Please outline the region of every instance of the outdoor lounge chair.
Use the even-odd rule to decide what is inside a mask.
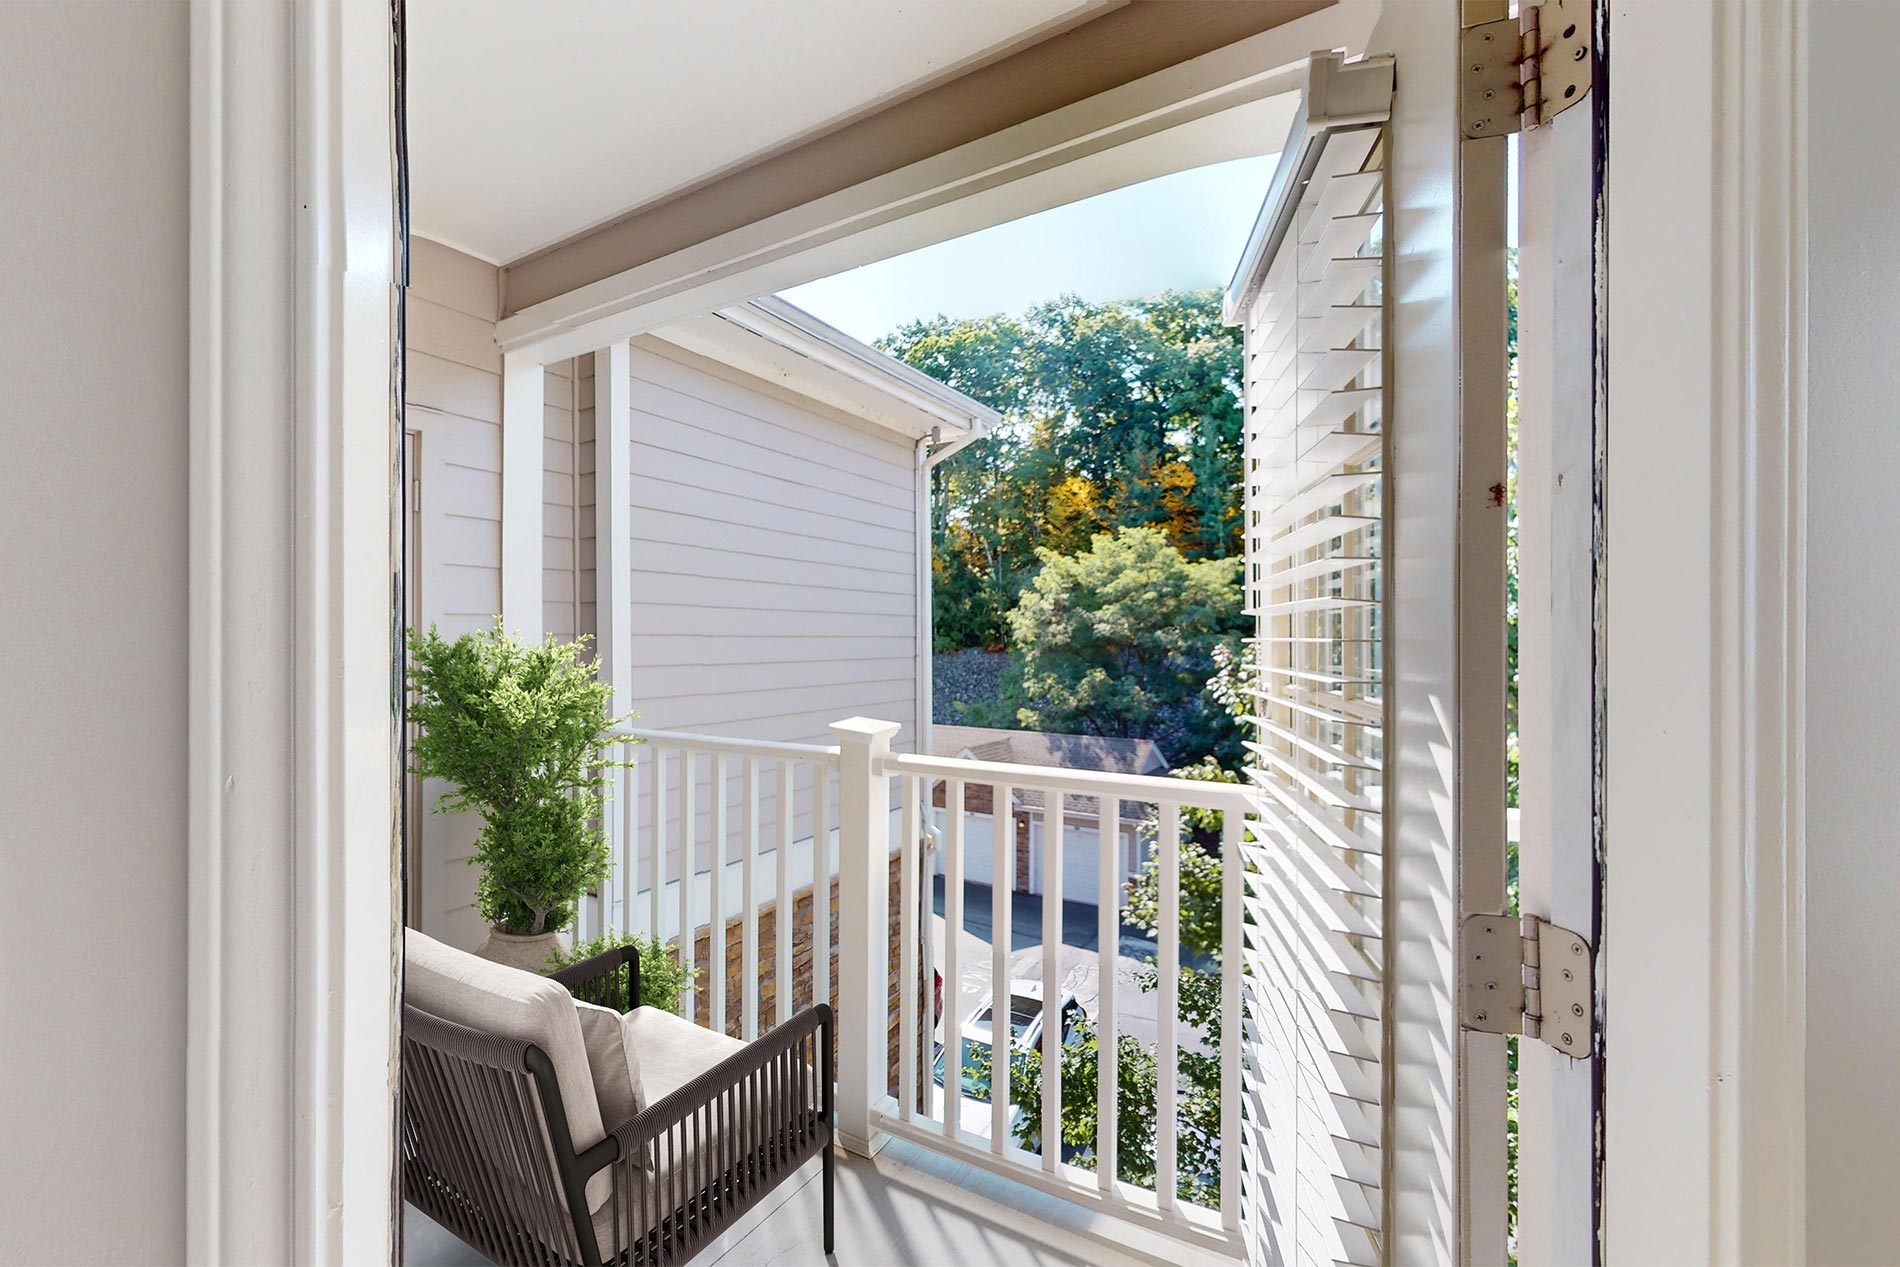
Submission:
[[[652,1008],[628,1006],[638,997],[638,954],[630,947],[610,951],[547,978],[492,964],[409,932],[402,1052],[402,1184],[404,1197],[479,1252],[502,1264],[664,1264],[685,1262],[815,1155],[822,1155],[824,1245],[833,1247],[832,1012],[822,1003],[799,1013],[747,1044]],[[627,1064],[637,1085],[635,1112],[616,1122],[613,1097],[595,1088],[602,1064],[599,1036],[617,1026],[626,1039]],[[589,1004],[611,1011],[593,1014],[584,1040],[580,1020]]]

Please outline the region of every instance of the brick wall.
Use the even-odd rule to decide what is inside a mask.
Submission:
[[[791,1005],[782,1017],[778,1009],[781,982],[777,961],[777,901],[761,903],[757,925],[759,988],[758,1023],[762,1034],[798,1009],[810,1005],[814,988],[813,886],[805,886],[793,894]],[[900,983],[901,872],[899,859],[893,855],[890,865],[888,995],[884,1002],[887,1018],[887,1090],[896,1093],[899,1040],[898,994]],[[725,925],[724,979],[726,988],[725,1033],[743,1037],[743,917],[733,916]],[[694,1021],[709,1027],[711,970],[709,927],[702,925],[695,931],[694,962],[701,967],[694,1003]],[[838,953],[839,881],[834,877],[829,885],[830,927],[829,963],[830,1003],[841,1021],[845,1010],[839,995]],[[920,1035],[920,1049],[927,1049],[928,1034]]]

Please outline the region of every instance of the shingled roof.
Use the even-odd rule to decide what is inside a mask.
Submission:
[[[1134,775],[1165,775],[1171,767],[1154,741],[937,724],[933,729],[933,753],[937,756],[1033,766],[1079,769]],[[1094,816],[1098,812],[1096,798],[1073,793],[1065,798],[1065,811]],[[1023,808],[1042,809],[1044,793],[1031,789],[1016,789],[1015,802]]]

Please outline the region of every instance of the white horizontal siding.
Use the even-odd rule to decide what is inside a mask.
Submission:
[[[573,361],[564,361],[544,368],[544,397],[542,530],[543,552],[543,631],[569,641],[583,632],[580,609],[579,578],[581,564],[580,477],[577,414],[578,397]]]
[[[900,722],[898,748],[912,749],[917,706],[914,456],[910,443],[898,436],[654,340],[635,342],[632,358],[631,481],[633,700],[642,727],[792,742],[830,742],[830,723],[863,714]],[[695,871],[709,865],[710,778],[702,765]],[[678,788],[669,798],[668,876],[679,871]],[[727,798],[737,830],[737,767]],[[760,798],[768,802],[774,785],[767,770]],[[806,830],[808,809],[801,804],[798,826]]]
[[[829,723],[860,713],[900,722],[899,748],[911,749],[917,708],[913,451],[900,437],[653,340],[640,340],[633,349],[631,483],[633,698],[615,702],[647,727],[796,742],[829,742]],[[501,386],[493,333],[498,291],[492,267],[431,243],[419,243],[414,259],[407,379],[411,425],[423,430],[420,612],[450,637],[487,625],[500,606]],[[545,629],[565,638],[595,633],[593,363],[584,357],[546,369],[544,403],[542,533]],[[466,815],[424,819],[423,928],[457,945],[473,946],[484,930],[471,906],[475,874],[465,863],[479,822]],[[710,770],[702,763],[696,871],[710,864]],[[761,828],[774,819],[775,774],[761,770]],[[669,876],[678,870],[678,787],[671,798]],[[739,831],[737,764],[727,796],[733,833]],[[797,830],[809,831],[809,791],[801,786]]]
[[[500,608],[501,516],[500,358],[492,337],[500,288],[494,267],[424,239],[413,241],[406,328],[405,391],[407,425],[420,433],[421,503],[416,604],[424,627],[434,623],[449,638],[489,625]],[[432,780],[424,784],[420,831],[419,906],[423,931],[469,949],[483,937],[483,923],[471,906],[476,873],[465,863],[480,822],[473,814],[441,816],[428,813],[444,786]]]

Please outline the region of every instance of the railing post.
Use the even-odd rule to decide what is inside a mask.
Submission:
[[[900,725],[856,716],[830,726],[840,746],[839,855],[839,978],[837,1134],[841,1143],[851,1151],[873,1157],[886,1140],[875,1128],[875,1111],[885,1097],[887,1085],[890,793],[884,762]]]

